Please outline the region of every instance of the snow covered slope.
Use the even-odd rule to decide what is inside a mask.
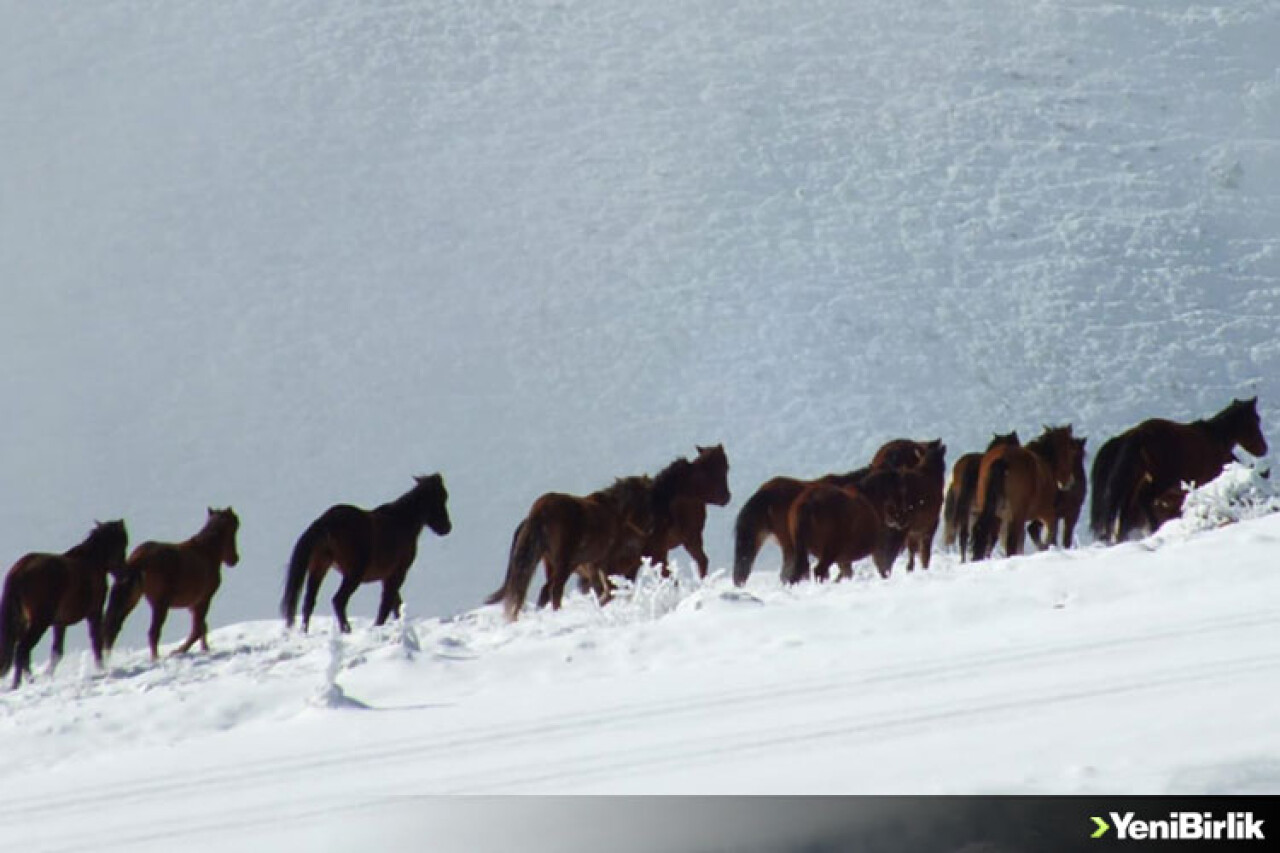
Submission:
[[[74,665],[0,698],[0,820],[7,844],[22,850],[225,850],[240,846],[346,850],[355,839],[368,843],[384,811],[407,821],[391,849],[418,849],[427,826],[417,793],[614,793],[1275,792],[1280,789],[1280,732],[1274,724],[1280,661],[1280,514],[1215,531],[964,566],[945,559],[931,571],[881,580],[869,571],[851,583],[781,589],[773,577],[755,577],[744,592],[722,577],[677,586],[651,578],[604,609],[577,595],[558,614],[535,612],[508,626],[496,607],[379,630],[360,624],[349,638],[286,636],[277,622],[240,623],[213,633],[214,652],[149,664],[141,650],[120,654],[105,677]],[[506,830],[530,841],[566,838],[569,826],[541,835],[514,819]],[[431,823],[432,849],[459,849]]]
[[[442,470],[451,488],[456,530],[446,541],[427,537],[405,594],[412,614],[447,614],[471,607],[499,581],[510,531],[539,492],[594,490],[616,474],[652,471],[701,442],[725,442],[739,501],[771,473],[809,474],[858,464],[888,436],[944,436],[956,454],[999,430],[1068,420],[1098,439],[1152,413],[1191,419],[1256,392],[1272,431],[1280,416],[1280,77],[1274,59],[1280,24],[1270,0],[1211,3],[837,0],[724,2],[537,0],[406,4],[326,0],[3,5],[0,75],[0,398],[6,409],[0,452],[0,546],[7,557],[70,546],[94,518],[125,516],[135,539],[181,539],[197,529],[207,504],[233,504],[243,519],[241,555],[212,613],[215,625],[272,616],[287,552],[301,529],[331,502],[380,503],[408,488],[411,474]],[[712,561],[726,564],[733,505],[709,520]]]

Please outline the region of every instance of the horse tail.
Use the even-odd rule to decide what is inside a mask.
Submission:
[[[958,501],[958,488],[954,481],[946,490],[944,501],[943,514],[944,531],[943,536],[944,544],[949,546],[955,543],[958,531],[957,526],[956,506]]]
[[[509,552],[508,567],[514,562],[517,543],[522,532],[525,528],[527,523],[527,518],[518,524],[513,533]],[[504,578],[504,583],[494,592],[487,597],[484,602],[487,605],[495,604],[503,600],[506,594],[508,584]]]
[[[986,489],[982,496],[981,509],[972,531],[972,559],[977,560],[987,557],[993,549],[998,531],[997,509],[1004,490],[1004,483],[1008,468],[1006,459],[998,458],[992,462],[988,470]]]
[[[8,673],[14,661],[17,639],[22,629],[23,617],[18,593],[14,588],[14,575],[10,574],[6,579],[3,592],[0,596],[0,678]]]
[[[790,564],[783,566],[783,583],[797,583],[806,578],[809,573],[809,543],[812,524],[812,511],[810,502],[802,502],[795,506],[790,516],[791,526],[792,550]]]
[[[1143,473],[1143,455],[1140,441],[1136,438],[1128,438],[1117,452],[1104,488],[1104,527],[1109,541],[1122,541],[1129,532],[1129,513]]]
[[[328,534],[327,513],[310,525],[298,539],[292,552],[286,574],[285,585],[280,607],[287,626],[292,627],[295,620],[299,600],[314,550],[319,542]]]
[[[1096,541],[1111,542],[1113,532],[1108,521],[1109,511],[1109,485],[1117,454],[1128,439],[1118,436],[1104,443],[1100,448],[1094,459],[1089,479],[1092,486],[1090,498],[1089,527]]]
[[[112,650],[126,619],[136,606],[142,596],[142,570],[135,565],[116,578],[112,585],[106,606],[103,623],[104,649],[109,652]]]
[[[974,500],[977,490],[981,465],[979,460],[978,464],[968,465],[963,472],[955,503],[955,516],[958,533],[960,555],[962,560],[969,546],[971,535],[971,528],[970,524]]]
[[[514,535],[505,578],[499,595],[492,596],[494,601],[501,600],[508,620],[515,621],[525,599],[536,568],[545,551],[545,534],[541,525],[531,516],[519,525]]]
[[[761,532],[767,518],[768,510],[768,498],[763,492],[756,492],[744,505],[740,511],[735,522],[735,542],[733,572],[733,581],[736,586],[743,586],[749,577],[763,540]]]

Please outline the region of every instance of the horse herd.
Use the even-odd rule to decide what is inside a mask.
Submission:
[[[943,542],[968,560],[984,560],[1000,544],[1008,555],[1021,554],[1028,534],[1040,548],[1071,545],[1090,481],[1093,485],[1088,523],[1096,540],[1109,544],[1147,533],[1181,512],[1186,487],[1211,481],[1231,459],[1237,446],[1258,457],[1268,453],[1255,399],[1236,400],[1211,418],[1184,423],[1152,418],[1108,440],[1098,451],[1086,478],[1085,443],[1069,426],[1050,427],[1023,445],[1016,432],[995,435],[985,451],[965,454],[953,463],[949,486],[942,440],[897,439],[882,446],[866,467],[809,480],[778,476],[763,483],[740,508],[734,530],[733,582],[745,584],[761,547],[772,537],[782,551],[781,581],[827,580],[833,566],[847,579],[855,562],[869,557],[881,576],[888,577],[898,556],[906,549],[908,571],[929,566],[937,527],[944,525]],[[191,630],[174,654],[187,652],[197,641],[207,650],[207,612],[221,581],[221,566],[236,566],[239,519],[230,507],[209,510],[203,529],[181,543],[143,542],[126,557],[128,537],[123,520],[96,523],[85,540],[62,554],[27,553],[8,570],[0,603],[0,678],[12,668],[15,689],[31,670],[31,651],[52,626],[52,670],[62,656],[66,627],[85,620],[94,658],[100,667],[127,617],[145,595],[152,609],[148,643],[155,660],[164,620],[172,607],[191,611]],[[677,459],[656,475],[619,478],[609,487],[585,496],[548,492],[537,499],[513,533],[505,578],[486,603],[501,603],[508,619],[518,618],[539,563],[546,568],[538,605],[559,608],[571,577],[608,602],[616,577],[634,580],[646,559],[665,571],[670,550],[685,548],[705,578],[710,563],[702,543],[708,506],[730,503],[727,454],[718,446],[698,448],[694,459]],[[371,510],[344,504],[331,507],[300,534],[288,563],[280,612],[293,627],[301,604],[302,630],[307,630],[322,581],[331,567],[343,576],[332,603],[340,630],[350,631],[346,604],[361,583],[382,582],[376,625],[401,612],[400,592],[424,526],[443,537],[452,529],[442,476],[420,476],[402,497]]]

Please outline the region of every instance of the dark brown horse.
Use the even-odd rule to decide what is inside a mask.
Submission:
[[[785,581],[794,558],[794,553],[789,524],[789,512],[792,505],[805,489],[817,483],[839,487],[854,484],[871,472],[869,467],[842,474],[833,474],[811,481],[788,477],[774,477],[761,485],[740,510],[735,523],[735,544],[733,578],[735,585],[741,586],[746,583],[760,549],[771,536],[775,539],[782,552],[781,576]]]
[[[964,453],[953,465],[951,480],[946,492],[943,511],[944,531],[944,546],[957,546],[961,561],[965,560],[969,552],[969,539],[977,513],[974,503],[980,466],[984,452]],[[1022,446],[1016,431],[1006,434],[994,434],[986,449],[988,451],[1001,446]]]
[[[609,593],[608,575],[625,573],[640,562],[642,551],[653,531],[652,479],[644,476],[617,479],[610,487],[582,497],[561,493],[547,493],[537,498],[513,535],[506,574],[502,586],[485,600],[487,604],[502,602],[507,619],[515,621],[523,604],[538,563],[545,563],[547,582],[545,597],[555,610],[560,608],[568,579],[577,572],[588,579],[600,597],[607,600]]]
[[[665,575],[669,551],[682,546],[696,562],[699,577],[706,578],[710,562],[703,546],[703,535],[708,505],[725,506],[732,500],[727,478],[729,466],[722,444],[711,447],[697,447],[697,455],[693,461],[678,459],[653,478],[651,499],[653,504],[654,522],[653,532],[644,546],[642,556],[647,557],[656,565],[662,565]]]
[[[66,627],[82,620],[87,622],[93,656],[98,665],[102,665],[102,621],[108,574],[116,575],[124,568],[128,536],[123,520],[96,524],[84,541],[62,554],[31,553],[20,558],[9,570],[0,599],[0,678],[13,666],[13,687],[19,686],[23,673],[31,674],[31,653],[47,629],[53,627],[51,672],[63,655]]]
[[[1265,455],[1269,449],[1261,428],[1256,398],[1234,401],[1211,418],[1187,423],[1158,419],[1147,420],[1106,442],[1095,457],[1092,473],[1094,489],[1090,510],[1091,527],[1095,537],[1104,542],[1123,541],[1136,533],[1153,531],[1160,524],[1155,502],[1183,483],[1201,485],[1217,477],[1234,456],[1234,450],[1238,445],[1255,456]]]
[[[305,530],[294,547],[289,563],[281,609],[287,624],[292,627],[304,579],[307,585],[303,602],[302,629],[307,630],[321,583],[329,568],[335,566],[344,577],[332,600],[340,630],[350,632],[346,611],[349,600],[360,584],[380,581],[383,587],[375,624],[382,625],[391,614],[400,615],[401,600],[399,591],[416,556],[418,539],[424,525],[440,536],[448,535],[452,528],[447,508],[448,493],[439,473],[415,478],[415,486],[397,499],[371,510],[345,504],[332,506]]]
[[[880,447],[873,457],[870,468],[875,469],[889,468],[900,469],[917,468],[930,450],[935,450],[942,445],[941,439],[922,441],[901,438],[889,441]]]
[[[597,574],[589,568],[579,567],[580,584],[586,589],[594,589],[603,602],[609,600],[611,593],[606,577],[618,574],[634,582],[645,558],[662,567],[662,575],[669,575],[667,564],[669,552],[677,547],[685,547],[698,565],[699,577],[705,577],[710,562],[702,546],[707,504],[723,506],[731,499],[727,478],[729,467],[727,457],[721,445],[712,447],[697,447],[698,454],[693,461],[677,459],[652,478],[638,478],[631,482],[649,488],[650,509],[646,512],[634,512],[632,522],[637,528],[648,524],[648,533],[639,552],[633,548],[604,562],[602,571]],[[537,606],[544,607],[551,601],[552,584],[547,582],[541,590]]]
[[[1004,529],[1005,554],[1012,556],[1022,553],[1028,522],[1038,519],[1051,534],[1050,544],[1056,544],[1052,538],[1057,532],[1058,491],[1069,489],[1073,486],[1080,448],[1074,439],[1070,426],[1045,429],[1043,434],[1023,447],[1001,446],[988,451],[981,461],[978,486],[979,513],[973,529],[973,560],[987,558],[993,549],[1002,524]]]
[[[810,577],[810,557],[814,558],[813,577],[826,581],[831,565],[839,565],[841,579],[852,577],[852,563],[869,556],[882,577],[889,577],[894,559],[902,544],[904,521],[901,504],[901,472],[889,468],[867,473],[856,485],[839,486],[829,482],[815,482],[805,487],[788,508],[788,532],[792,547],[790,563],[784,566],[783,582],[794,583]]]
[[[945,445],[938,442],[930,445],[916,466],[899,471],[901,495],[901,528],[905,536],[905,543],[908,553],[907,571],[913,571],[917,556],[925,570],[929,568],[933,544],[944,500],[944,489],[946,476]]]
[[[218,510],[209,508],[205,525],[198,533],[181,543],[144,542],[131,552],[124,570],[113,585],[107,604],[104,627],[107,651],[112,649],[125,620],[145,594],[150,606],[152,615],[148,636],[151,658],[156,660],[161,633],[169,608],[184,608],[190,611],[192,619],[190,633],[174,654],[184,654],[197,640],[207,652],[207,615],[214,595],[221,585],[221,565],[235,566],[239,559],[237,548],[238,516],[229,508]]]

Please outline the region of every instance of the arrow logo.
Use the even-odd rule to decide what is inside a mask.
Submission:
[[[1107,822],[1101,818],[1095,816],[1091,818],[1097,826],[1097,828],[1091,836],[1092,840],[1099,838],[1109,831],[1111,828]]]

